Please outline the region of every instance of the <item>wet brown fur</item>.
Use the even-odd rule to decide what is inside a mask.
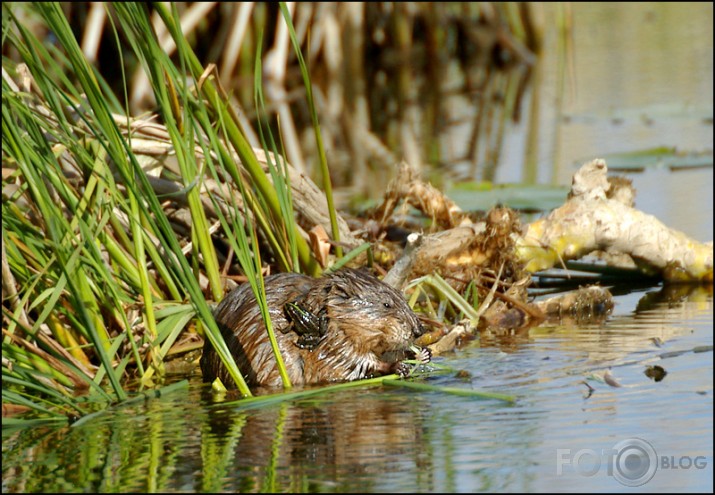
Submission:
[[[266,277],[265,283],[268,306],[279,347],[291,382],[295,385],[304,385],[353,380],[392,372],[414,338],[422,334],[424,330],[417,317],[407,304],[401,293],[366,272],[346,268],[320,278],[284,273]],[[250,286],[245,284],[228,294],[215,310],[215,317],[230,351],[249,386],[281,387],[282,383],[262,317]],[[287,302],[296,302],[311,313],[328,318],[327,334],[314,349],[302,349],[296,344],[298,337],[283,309]],[[218,376],[227,387],[235,385],[211,344],[207,340],[201,362],[204,381],[212,381]]]

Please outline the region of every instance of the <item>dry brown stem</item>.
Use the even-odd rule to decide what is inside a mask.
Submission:
[[[384,225],[387,220],[401,201],[413,206],[433,220],[433,226],[449,229],[461,224],[468,219],[467,215],[450,199],[429,183],[422,181],[419,175],[407,162],[403,161],[400,165],[397,175],[389,184],[382,203],[371,216]]]

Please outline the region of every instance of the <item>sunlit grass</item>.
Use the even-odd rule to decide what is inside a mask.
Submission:
[[[44,414],[56,407],[66,415],[83,413],[74,398],[82,390],[90,390],[105,403],[128,398],[127,386],[135,376],[148,385],[181,333],[194,319],[213,343],[243,395],[251,395],[223,341],[198,280],[205,275],[213,300],[223,297],[223,283],[201,196],[204,177],[229,173],[244,192],[244,205],[256,207],[255,217],[270,218],[262,227],[272,229],[272,222],[279,221],[293,229],[295,223],[282,220],[286,210],[277,206],[275,186],[268,184],[265,175],[220,97],[207,79],[200,94],[183,74],[191,69],[197,81],[204,71],[180,33],[176,17],[167,10],[160,12],[175,38],[181,61],[176,65],[159,49],[145,10],[140,4],[115,4],[117,25],[144,66],[171,141],[192,222],[190,260],[185,255],[149,177],[133,151],[132,132],[119,124],[115,99],[105,97],[106,85],[85,59],[58,4],[36,4],[35,9],[56,36],[60,49],[46,48],[4,6],[4,29],[8,41],[19,50],[32,81],[33,96],[10,84],[22,77],[7,66],[9,78],[3,80],[3,161],[15,169],[9,178],[19,185],[13,198],[3,202],[3,245],[12,284],[18,288],[13,311],[3,307],[7,336],[3,343],[3,402],[22,404]],[[224,230],[254,290],[262,295],[261,264],[256,228],[249,216],[234,203],[231,218],[221,217]],[[246,184],[224,143],[226,133],[244,163],[249,162],[264,184]],[[301,261],[308,270],[315,265],[306,244],[301,259],[294,247],[285,258]],[[202,161],[194,151],[197,141],[204,150]],[[37,340],[48,349],[36,348]]]
[[[198,332],[214,346],[243,397],[251,394],[214,321],[210,304],[224,297],[225,270],[215,241],[225,242],[254,293],[271,333],[262,275],[269,263],[261,256],[266,244],[279,271],[295,271],[317,276],[322,270],[295,220],[280,125],[276,137],[267,126],[259,128],[268,168],[259,161],[212,67],[203,67],[184,34],[175,4],[153,4],[153,8],[177,46],[173,58],[161,47],[144,3],[109,3],[108,28],[120,47],[116,57],[133,57],[147,76],[161,124],[135,119],[84,55],[59,3],[3,4],[3,45],[18,52],[22,65],[3,59],[3,192],[8,191],[2,207],[3,285],[14,289],[3,307],[3,402],[29,408],[39,416],[55,419],[80,416],[128,399],[138,391],[162,383],[165,361],[187,333]],[[330,176],[309,70],[286,5],[280,6],[299,65],[311,119],[331,223],[335,262],[325,270],[336,270],[371,248],[367,242],[342,256]],[[458,311],[475,320],[475,309],[437,279],[420,281],[445,295]],[[137,150],[147,146],[150,135],[142,131],[155,124],[163,136],[150,143],[163,146],[173,167]],[[269,112],[262,91],[261,50],[256,50],[253,81],[256,113]],[[167,209],[176,203],[188,213],[187,233],[181,235]],[[53,36],[42,40],[22,23],[31,17]],[[271,340],[286,387],[290,387],[273,334]],[[121,73],[125,103],[130,99],[129,74]],[[26,8],[22,22],[13,13]]]
[[[212,71],[203,67],[181,32],[176,10],[160,4],[154,7],[176,42],[178,62],[173,62],[158,44],[144,5],[134,3],[114,4],[114,38],[126,40],[148,77],[176,163],[182,188],[171,195],[183,197],[192,220],[187,246],[182,246],[163,206],[172,197],[155,189],[155,178],[146,171],[146,161],[134,152],[136,133],[128,107],[123,108],[83,54],[58,3],[35,4],[34,11],[56,36],[57,46],[43,44],[4,6],[3,28],[7,42],[19,51],[25,67],[7,65],[3,85],[3,137],[4,163],[15,171],[6,178],[20,185],[3,205],[3,261],[8,267],[6,282],[18,288],[11,308],[3,308],[7,334],[3,344],[4,401],[33,409],[39,414],[78,416],[91,410],[77,400],[86,389],[100,404],[126,400],[135,387],[151,386],[163,376],[164,361],[187,328],[199,328],[217,351],[243,396],[251,395],[225,344],[207,303],[205,290],[218,302],[225,291],[211,231],[220,228],[257,298],[270,332],[270,318],[266,304],[259,234],[268,241],[281,269],[317,275],[320,270],[294,220],[286,163],[269,128],[263,136],[268,165],[268,177],[255,156]],[[205,194],[204,184],[208,177],[219,184],[226,176],[232,179],[239,196]],[[260,62],[256,67],[256,106],[265,109],[260,80]],[[205,212],[206,198],[213,206],[219,223],[211,226]],[[286,388],[290,385],[274,336],[272,340]],[[26,73],[33,95],[15,85]],[[207,281],[206,290],[198,283],[203,276]]]

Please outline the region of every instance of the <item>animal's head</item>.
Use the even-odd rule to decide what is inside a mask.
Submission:
[[[406,349],[415,338],[423,334],[425,330],[419,319],[409,306],[401,293],[368,273],[350,269],[344,269],[325,277],[325,282],[320,289],[326,297],[325,310],[332,328],[337,328],[358,345],[378,355],[387,351]]]

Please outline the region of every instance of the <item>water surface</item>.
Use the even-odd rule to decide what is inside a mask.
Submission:
[[[3,491],[346,491],[350,492],[585,491],[614,491],[628,488],[608,472],[608,453],[624,441],[623,455],[627,455],[631,439],[644,439],[656,451],[657,472],[638,491],[709,491],[712,486],[712,434],[713,388],[712,350],[691,352],[712,344],[712,290],[653,290],[617,295],[616,311],[603,323],[584,325],[558,321],[516,336],[484,336],[437,361],[471,373],[471,379],[442,376],[429,380],[434,384],[490,390],[515,395],[515,404],[390,388],[365,388],[253,410],[213,404],[198,378],[170,396],[118,408],[76,426],[58,428],[38,427],[21,431],[3,430]],[[663,458],[685,463],[703,458],[704,468],[664,469]],[[668,373],[659,383],[645,375],[647,365],[661,365]],[[608,369],[621,386],[615,387],[596,379]],[[606,455],[600,460],[589,452]]]

